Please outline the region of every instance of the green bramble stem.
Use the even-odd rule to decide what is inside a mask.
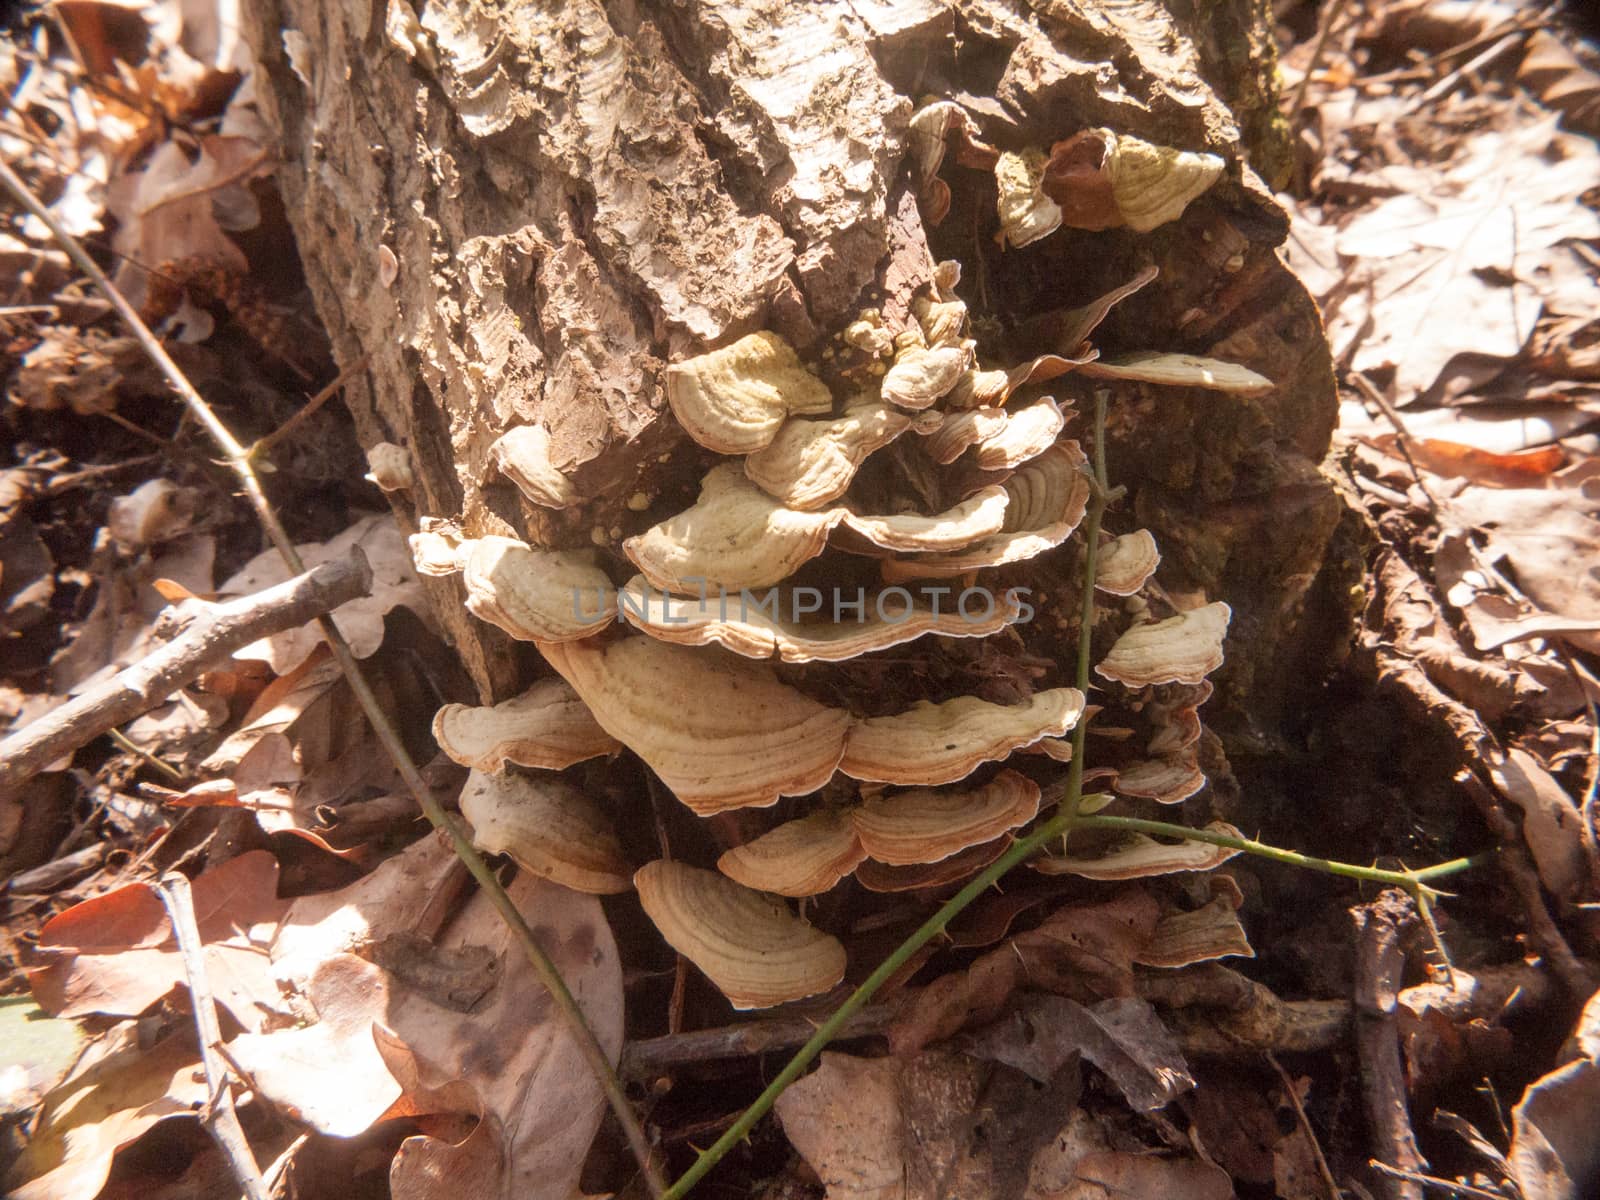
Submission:
[[[1420,890],[1431,898],[1440,894],[1427,885],[1427,881],[1448,876],[1485,864],[1493,859],[1493,850],[1415,870],[1399,871],[1357,865],[1303,854],[1251,839],[1154,820],[1116,816],[1090,815],[1078,819],[1077,828],[1116,830],[1189,840],[1230,848],[1290,865],[1333,875],[1399,887],[1415,894]]]
[[[1016,842],[1003,856],[973,879],[902,943],[843,1003],[813,1034],[752,1104],[711,1147],[701,1153],[693,1165],[665,1192],[662,1200],[680,1200],[718,1162],[749,1133],[783,1093],[839,1033],[846,1023],[871,1000],[877,990],[900,970],[923,945],[944,931],[952,920],[1012,868],[1064,833],[1072,823],[1075,815],[1064,808],[1027,837]]]

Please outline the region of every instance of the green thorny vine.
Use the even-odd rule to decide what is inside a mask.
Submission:
[[[1091,718],[1086,713],[1073,732],[1073,752],[1066,779],[1047,790],[1047,799],[1055,801],[1055,813],[979,874],[935,912],[869,975],[794,1055],[757,1098],[709,1148],[666,1191],[662,1200],[681,1200],[734,1147],[745,1138],[782,1095],[889,979],[895,976],[927,942],[942,934],[951,921],[1013,868],[1060,838],[1063,846],[1074,829],[1106,829],[1199,841],[1329,874],[1400,888],[1411,897],[1431,931],[1431,904],[1442,895],[1429,882],[1485,863],[1489,853],[1453,860],[1417,870],[1388,870],[1309,856],[1250,839],[1153,820],[1088,814],[1112,799],[1104,794],[1082,794],[1087,726]],[[1106,474],[1104,443],[1107,394],[1102,388],[1095,396],[1091,495],[1085,522],[1082,615],[1076,665],[1076,687],[1087,696],[1090,683],[1090,634],[1095,622],[1095,580],[1099,533],[1105,509],[1123,494],[1123,488],[1110,489]]]

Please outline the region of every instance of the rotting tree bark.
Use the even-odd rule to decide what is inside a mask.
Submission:
[[[270,0],[249,6],[263,102],[282,132],[280,183],[316,300],[342,365],[367,355],[366,373],[346,393],[364,443],[396,442],[410,449],[416,484],[395,500],[403,522],[455,517],[469,535],[508,532],[540,544],[608,546],[688,504],[694,492],[680,461],[695,458],[663,404],[666,363],[765,326],[808,352],[868,304],[896,324],[940,257],[964,262],[963,299],[998,341],[1032,314],[1088,301],[1153,262],[1162,277],[1112,316],[1101,348],[1181,350],[1243,361],[1278,384],[1263,400],[1239,402],[1188,389],[1136,389],[1113,431],[1113,473],[1164,547],[1163,583],[1229,600],[1236,612],[1224,693],[1255,728],[1271,728],[1310,646],[1337,643],[1338,569],[1326,566],[1341,508],[1317,469],[1335,418],[1330,364],[1315,307],[1276,256],[1287,222],[1247,162],[1274,174],[1285,152],[1276,118],[1269,8],[1260,0],[1194,6],[1179,0],[844,0],[567,4],[432,0],[415,10],[404,0]],[[1229,174],[1178,221],[1151,234],[1060,232],[1020,252],[995,245],[992,181],[971,179],[940,226],[926,228],[903,170],[912,102],[929,95],[960,100],[1002,150],[1044,146],[1093,125],[1227,158]],[[532,508],[487,463],[488,446],[509,426],[535,421],[550,427],[555,464],[572,474],[589,503],[560,513]],[[498,631],[466,615],[454,580],[430,580],[438,615],[485,698],[509,695],[528,666]]]

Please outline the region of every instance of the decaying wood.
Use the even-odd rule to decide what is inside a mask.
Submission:
[[[171,641],[102,684],[56,708],[0,742],[0,788],[14,786],[117,725],[147,712],[203,673],[224,663],[234,652],[255,641],[304,624],[371,590],[372,569],[358,548],[345,560],[331,561],[256,594],[222,604],[206,605],[190,616],[189,625]]]
[[[1035,312],[1083,303],[1155,264],[1162,280],[1119,315],[1124,341],[1236,358],[1272,377],[1278,389],[1217,422],[1215,398],[1179,389],[1138,419],[1140,455],[1114,465],[1169,555],[1176,585],[1229,594],[1252,641],[1235,666],[1264,707],[1296,665],[1275,655],[1295,631],[1341,510],[1316,468],[1335,420],[1331,368],[1314,306],[1274,253],[1288,223],[1244,159],[1265,170],[1282,154],[1271,89],[1271,23],[1258,0],[1227,0],[1198,12],[1169,0],[1110,0],[1087,7],[1004,0],[747,0],[618,6],[442,0],[425,5],[276,0],[248,7],[264,106],[282,134],[280,183],[315,298],[341,365],[369,359],[347,396],[363,443],[394,442],[409,451],[416,486],[390,497],[403,521],[455,520],[467,535],[512,534],[536,543],[608,547],[693,499],[687,481],[698,456],[666,414],[662,376],[668,362],[768,327],[811,355],[860,308],[877,307],[894,329],[941,257],[964,263],[962,293],[976,316],[1004,328]],[[1057,234],[1020,253],[994,244],[992,182],[983,229],[969,212],[927,228],[906,176],[907,124],[914,103],[927,95],[958,99],[1005,149],[1043,146],[1095,125],[1230,160],[1230,175],[1177,223],[1150,236]],[[490,447],[509,427],[546,425],[553,465],[571,477],[586,502],[558,512],[529,505],[491,466]],[[456,580],[429,580],[434,607],[486,700],[513,693],[523,664],[496,630],[467,617]]]

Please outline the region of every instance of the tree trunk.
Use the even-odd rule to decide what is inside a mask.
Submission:
[[[1162,583],[1234,605],[1225,695],[1249,721],[1269,729],[1311,664],[1340,639],[1339,566],[1324,567],[1342,509],[1317,469],[1336,417],[1330,363],[1316,308],[1276,255],[1288,223],[1255,173],[1278,174],[1285,160],[1265,0],[1034,0],[741,0],[656,3],[428,0],[419,13],[400,0],[265,0],[251,6],[263,102],[282,132],[280,183],[315,297],[342,366],[367,358],[347,396],[364,443],[395,442],[410,451],[414,485],[393,497],[403,522],[453,518],[469,536],[505,532],[539,544],[607,548],[692,501],[688,444],[663,400],[665,366],[758,329],[774,329],[811,358],[863,307],[876,307],[894,330],[940,259],[959,259],[981,352],[997,362],[1032,315],[1085,303],[1154,263],[1159,280],[1122,304],[1096,337],[1101,350],[1179,350],[1242,362],[1273,380],[1273,391],[1252,401],[1191,388],[1124,388],[1112,430],[1112,482],[1130,485],[1132,515],[1155,531],[1164,551]],[[919,206],[907,165],[912,107],[928,96],[957,100],[1000,150],[1044,148],[1090,126],[1227,159],[1227,175],[1176,220],[1149,233],[1060,231],[1020,251],[997,245],[993,177],[947,165],[953,203],[938,224]],[[532,506],[490,465],[489,446],[509,427],[536,422],[549,427],[554,464],[573,477],[586,503],[557,512]],[[519,646],[465,613],[457,580],[431,581],[437,614],[486,699],[508,696],[529,672]],[[1055,394],[1084,399],[1090,388],[1067,375]]]

